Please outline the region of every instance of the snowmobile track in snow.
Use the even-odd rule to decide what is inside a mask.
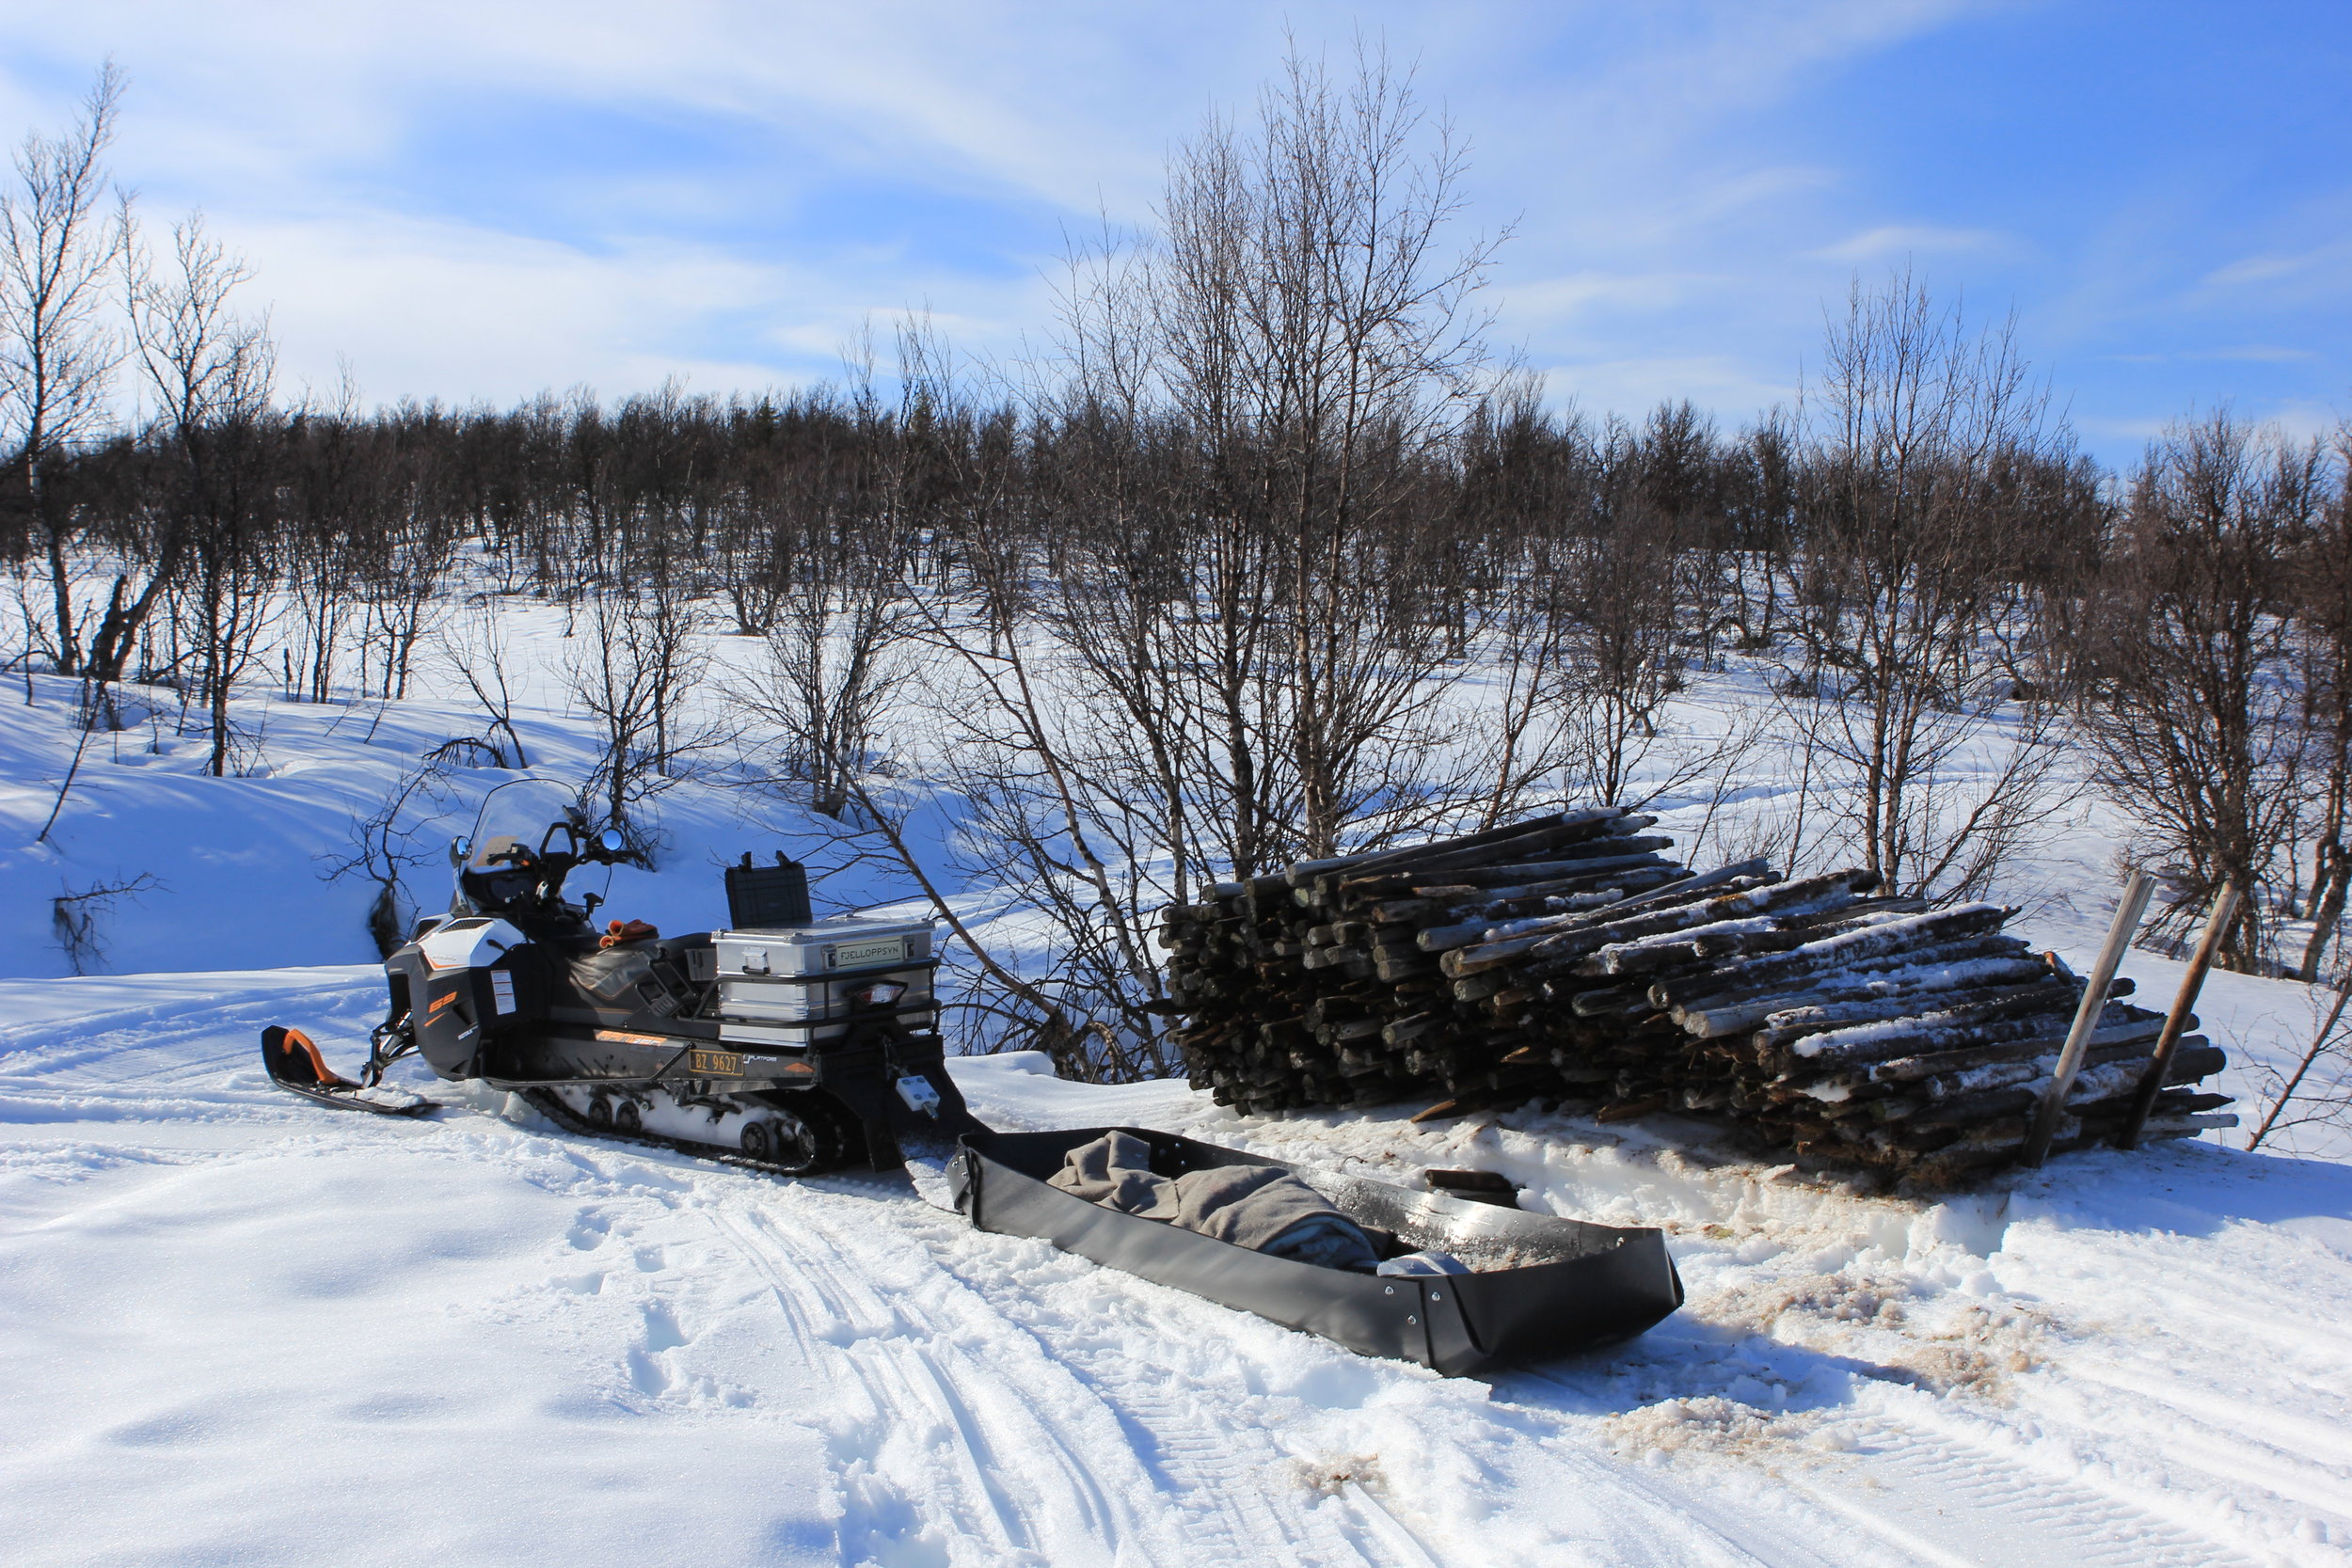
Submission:
[[[885,1545],[911,1488],[924,1490],[934,1511],[943,1504],[960,1537],[982,1543],[1006,1562],[1109,1561],[1151,1532],[1129,1502],[1137,1477],[1101,1473],[1127,1448],[1096,1421],[1072,1418],[1067,1378],[1023,1357],[1022,1378],[977,1348],[1002,1343],[987,1312],[943,1272],[907,1277],[905,1252],[878,1257],[870,1223],[854,1235],[827,1222],[823,1210],[832,1202],[869,1203],[793,1185],[780,1187],[765,1206],[714,1196],[705,1211],[719,1234],[769,1280],[787,1332],[804,1359],[839,1369],[863,1400],[845,1400],[835,1441],[872,1457],[843,1534]],[[884,1292],[876,1286],[875,1266],[909,1288]],[[910,1446],[921,1456],[906,1465]]]
[[[1139,1323],[1134,1340],[1105,1352],[1088,1329],[1104,1307],[1135,1313],[1140,1297],[1152,1311],[1209,1312],[1200,1329],[1216,1337],[1229,1310],[1072,1258],[1054,1293],[1092,1298],[1086,1311],[1038,1314],[1027,1284],[1012,1285],[984,1249],[1045,1244],[983,1237],[921,1202],[902,1174],[851,1169],[801,1177],[735,1152],[649,1133],[628,1134],[594,1128],[543,1090],[521,1096],[564,1132],[609,1145],[662,1151],[782,1180],[777,1204],[832,1244],[814,1250],[780,1227],[772,1212],[751,1207],[729,1219],[714,1207],[711,1221],[737,1251],[768,1277],[799,1344],[812,1356],[895,1335],[937,1341],[941,1325],[898,1297],[885,1309],[863,1276],[838,1265],[861,1247],[810,1205],[820,1194],[891,1204],[898,1228],[916,1232],[941,1275],[996,1309],[983,1330],[1015,1324],[1061,1365],[1069,1397],[1091,1401],[1117,1420],[1157,1475],[1140,1477],[1152,1489],[1170,1493],[1183,1517],[1181,1559],[1247,1565],[1264,1561],[1270,1548],[1299,1568],[1431,1568],[1441,1560],[1364,1486],[1350,1479],[1303,1477],[1299,1462],[1232,1412],[1177,1396],[1137,1350],[1165,1326]],[[850,1370],[876,1408],[897,1418],[931,1419],[945,1406],[965,1443],[963,1519],[994,1518],[997,1549],[1016,1553],[1037,1550],[1018,1498],[1035,1473],[1000,1477],[987,1432],[975,1414],[966,1386],[979,1370],[966,1361],[950,1379],[935,1355],[917,1350],[918,1377],[901,1364],[881,1376],[869,1356],[852,1356]],[[1091,1449],[1051,1432],[1053,1418],[1030,1392],[1021,1400],[1047,1434],[1059,1477],[1084,1476]],[[797,1276],[837,1324],[867,1322],[881,1326],[815,1334],[787,1278]],[[1104,1520],[1116,1513],[1098,1486],[1070,1499],[1082,1518]],[[1131,1523],[1089,1544],[1115,1555],[1143,1531]],[[1301,1512],[1300,1494],[1323,1494],[1326,1504]],[[1728,1545],[1738,1532],[1716,1531]]]
[[[2050,1478],[2027,1464],[1897,1418],[1880,1417],[1866,1423],[1857,1455],[1798,1450],[1801,1462],[1775,1465],[1774,1481],[1846,1528],[1860,1532],[1897,1561],[1944,1568],[2258,1568],[2254,1559],[2090,1487]],[[1715,1465],[1745,1465],[1740,1457],[1721,1454],[1662,1471],[1622,1466],[1625,1481],[1658,1495],[1772,1568],[1804,1568],[1851,1561],[1852,1542],[1831,1557],[1754,1513],[1726,1508],[1709,1499],[1704,1485]],[[1510,1381],[1567,1386],[1538,1369],[1518,1374]]]
[[[1057,1253],[1015,1280],[1002,1265],[1001,1254],[1041,1250],[1046,1243],[979,1238],[950,1222],[922,1214],[911,1223],[929,1251],[1003,1317],[1040,1341],[1131,1433],[1184,1513],[1184,1535],[1194,1553],[1215,1542],[1217,1560],[1243,1564],[1265,1561],[1270,1549],[1305,1568],[1347,1565],[1421,1565],[1434,1561],[1416,1537],[1359,1486],[1342,1484],[1333,1490],[1347,1514],[1344,1525],[1328,1518],[1330,1508],[1311,1509],[1303,1519],[1294,1501],[1303,1490],[1294,1460],[1230,1411],[1178,1392],[1175,1380],[1148,1352],[1148,1339],[1175,1326],[1161,1319],[1118,1343],[1105,1343],[1102,1327],[1120,1315],[1229,1311]],[[1226,1323],[1196,1324],[1213,1334]]]
[[[1908,1423],[1886,1422],[1869,1433],[1867,1475],[1833,1464],[1815,1473],[1787,1476],[1804,1494],[1890,1546],[1949,1568],[2256,1568],[2251,1560],[2090,1488],[2051,1480],[1972,1446],[1947,1441]]]

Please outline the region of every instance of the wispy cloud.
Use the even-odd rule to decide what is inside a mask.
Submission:
[[[1042,286],[1026,277],[987,289],[968,280],[858,264],[858,258],[816,258],[805,264],[748,257],[725,247],[647,238],[588,250],[485,228],[356,210],[321,221],[223,224],[224,236],[273,264],[254,297],[271,303],[274,327],[289,344],[336,343],[369,394],[513,400],[547,388],[586,385],[610,394],[650,387],[675,373],[699,390],[755,389],[837,374],[840,353],[870,320],[886,322],[950,288],[965,309],[940,314],[941,328],[964,342],[995,347],[1043,312]],[[314,353],[288,356],[291,371],[316,383],[327,368]]]
[[[2201,281],[2208,287],[2218,290],[2243,290],[2284,283],[2317,284],[2337,291],[2352,287],[2352,238],[2290,253],[2259,254],[2243,258],[2209,272]]]
[[[1899,259],[1907,257],[1958,254],[2006,254],[2017,248],[2013,238],[1989,230],[1950,228],[1921,224],[1878,226],[1809,253],[1813,258],[1853,265]]]
[[[2175,422],[2175,416],[2144,416],[2140,417],[2098,417],[2076,420],[2076,428],[2087,436],[2101,438],[2112,446],[2124,443],[2144,444],[2159,437]]]
[[[1673,21],[1601,4],[1477,3],[1441,22],[1415,8],[1310,3],[1282,16],[1248,3],[1105,14],[1076,0],[991,6],[699,3],[660,12],[604,0],[308,10],[296,27],[278,4],[160,8],[103,1],[0,24],[45,73],[34,91],[56,114],[79,82],[64,63],[118,52],[135,82],[120,162],[158,214],[199,202],[251,256],[294,368],[321,377],[344,355],[383,392],[486,397],[578,378],[617,387],[679,364],[708,379],[775,380],[830,362],[811,347],[879,311],[928,301],[986,348],[1006,346],[1042,313],[1037,269],[1102,206],[1121,222],[1148,221],[1162,155],[1216,102],[1245,117],[1291,29],[1343,66],[1358,31],[1420,69],[1421,86],[1481,144],[1474,177],[1491,225],[1521,204],[1538,211],[1501,277],[1514,337],[1576,324],[1580,353],[1598,313],[1655,314],[1689,299],[1704,273],[1659,251],[1720,245],[1724,231],[1836,181],[1834,171],[1712,145],[1721,125],[1791,90],[1808,71],[1936,24],[1953,4],[1820,0],[1700,7]]]
[[[1675,308],[1705,290],[1723,288],[1732,280],[1722,277],[1692,273],[1613,274],[1595,270],[1559,277],[1518,280],[1510,285],[1504,301],[1511,319],[1533,325],[1599,312],[1657,311]]]
[[[2323,357],[2313,350],[2266,344],[2246,344],[2207,350],[2191,357],[2228,362],[2279,364],[2312,362]]]

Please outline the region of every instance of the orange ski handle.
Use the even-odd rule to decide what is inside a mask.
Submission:
[[[271,1044],[290,1059],[289,1065],[298,1061],[307,1066],[314,1083],[322,1086],[358,1088],[358,1084],[343,1078],[327,1068],[317,1045],[299,1029],[273,1027],[267,1032],[278,1037]]]

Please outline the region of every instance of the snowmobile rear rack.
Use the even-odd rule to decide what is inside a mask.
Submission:
[[[979,1230],[1037,1237],[1092,1260],[1310,1332],[1363,1354],[1415,1361],[1448,1376],[1573,1354],[1639,1335],[1682,1305],[1683,1289],[1659,1229],[1611,1227],[1518,1211],[1357,1178],[1302,1171],[1268,1159],[1151,1130],[1094,1128],[1033,1133],[966,1133],[948,1173],[957,1206]],[[1153,1170],[1165,1176],[1222,1165],[1273,1166],[1293,1172],[1366,1228],[1392,1236],[1399,1250],[1437,1249],[1455,1254],[1475,1271],[1466,1275],[1378,1276],[1293,1261],[1089,1202],[1046,1183],[1070,1151],[1112,1131],[1125,1132],[1152,1146]]]

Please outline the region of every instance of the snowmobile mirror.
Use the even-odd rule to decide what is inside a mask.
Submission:
[[[597,841],[602,849],[609,853],[619,854],[626,847],[626,841],[616,830],[608,827],[599,833]]]
[[[453,840],[450,849],[450,856],[453,865],[462,865],[471,853],[472,842],[469,835],[459,834]]]

